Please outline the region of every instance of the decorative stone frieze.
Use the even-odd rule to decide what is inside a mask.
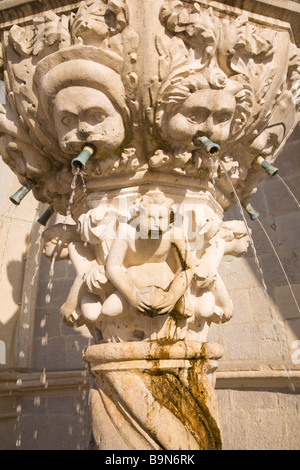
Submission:
[[[8,101],[0,110],[0,146],[3,159],[19,177],[23,193],[32,190],[37,200],[49,204],[51,212],[72,216],[74,223],[60,223],[44,231],[45,255],[57,259],[70,259],[75,267],[76,278],[61,312],[62,320],[72,328],[87,324],[96,343],[83,354],[96,378],[91,395],[94,435],[99,449],[183,449],[221,449],[218,412],[213,393],[213,372],[221,355],[219,347],[206,343],[210,324],[229,321],[233,314],[233,305],[218,269],[224,254],[240,256],[247,250],[250,232],[242,221],[223,222],[224,211],[238,202],[246,206],[264,172],[263,167],[273,164],[299,119],[300,93],[300,55],[289,24],[214,1],[158,0],[137,3],[132,0],[95,0],[81,3],[70,12],[59,13],[50,9],[23,26],[15,25],[3,33],[4,77]]]

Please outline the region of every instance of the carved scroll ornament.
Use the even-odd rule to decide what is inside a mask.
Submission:
[[[217,346],[210,349],[207,339],[210,324],[229,321],[233,313],[233,305],[218,269],[224,254],[239,256],[247,250],[249,237],[242,221],[223,222],[223,212],[236,203],[236,195],[242,202],[252,195],[264,171],[257,162],[259,155],[272,164],[299,120],[300,82],[299,49],[293,44],[288,26],[278,21],[275,28],[268,20],[215,2],[182,0],[154,0],[157,16],[144,17],[152,39],[145,43],[140,21],[145,7],[128,0],[98,0],[82,2],[77,11],[67,16],[50,11],[23,27],[14,26],[3,36],[7,103],[0,108],[1,156],[17,175],[22,184],[30,183],[36,200],[49,203],[52,211],[73,217],[74,225],[59,224],[44,231],[45,255],[72,260],[77,276],[61,311],[62,320],[72,328],[87,324],[96,342],[84,355],[96,377],[96,389],[92,391],[94,434],[99,448],[107,448],[108,444],[98,425],[99,418],[105,423],[116,448],[175,449],[221,448],[217,408],[213,398],[213,371],[221,354]],[[74,189],[74,168],[70,162],[88,145],[92,156],[84,164]],[[219,153],[208,153],[194,142],[197,135],[204,136],[220,148]],[[135,409],[133,397],[127,391],[133,383],[138,396],[148,398]],[[178,435],[176,442],[163,426],[166,418]],[[173,398],[166,403],[164,393]]]

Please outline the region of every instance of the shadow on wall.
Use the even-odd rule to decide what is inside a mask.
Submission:
[[[66,300],[74,280],[74,269],[69,261],[59,261],[54,264],[54,275],[51,281],[52,286],[50,292],[49,287],[49,276],[51,261],[43,255],[41,259],[39,277],[39,284],[36,305],[34,334],[33,357],[33,366],[35,369],[60,370],[74,370],[84,369],[87,365],[83,362],[81,354],[84,348],[90,344],[91,340],[91,335],[85,326],[78,329],[74,329],[67,326],[62,322],[60,314],[60,308]]]
[[[16,337],[18,326],[22,296],[22,290],[24,275],[24,267],[25,263],[21,261],[10,261],[6,267],[6,276],[9,287],[7,284],[7,291],[11,285],[10,298],[10,302],[4,307],[7,309],[11,309],[11,313],[6,312],[8,320],[0,323],[1,340],[5,346],[5,362],[1,362],[1,345],[0,348],[0,365],[6,365],[0,369],[7,368],[14,368],[17,366],[16,349],[15,351],[16,343]]]

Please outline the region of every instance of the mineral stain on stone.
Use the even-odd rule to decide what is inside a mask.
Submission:
[[[161,406],[165,407],[171,412],[185,425],[187,430],[191,433],[199,445],[199,450],[221,450],[222,446],[220,431],[218,426],[207,405],[208,392],[205,387],[203,382],[200,377],[203,375],[202,368],[198,361],[191,361],[192,366],[189,370],[188,377],[189,388],[186,387],[175,372],[164,371],[153,368],[151,371],[143,371],[143,380]]]

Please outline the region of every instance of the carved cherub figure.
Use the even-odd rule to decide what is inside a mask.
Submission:
[[[72,327],[78,327],[86,324],[96,338],[99,334],[94,327],[94,323],[98,316],[94,311],[98,311],[98,305],[101,299],[113,292],[113,288],[105,275],[104,267],[97,255],[96,251],[92,245],[84,242],[81,238],[76,225],[58,223],[43,231],[44,245],[44,254],[51,259],[54,255],[57,261],[62,260],[69,259],[72,263],[76,273],[76,276],[67,298],[60,310],[61,316],[65,324]]]
[[[151,192],[142,197],[138,210],[138,217],[133,224],[127,223],[125,227],[120,224],[118,235],[112,243],[106,262],[106,274],[117,289],[104,303],[102,307],[102,315],[117,316],[123,314],[130,306],[137,312],[151,317],[168,313],[176,315],[186,316],[180,306],[180,301],[192,278],[192,270],[187,264],[185,241],[182,233],[176,233],[169,221],[173,201],[165,197],[162,193]],[[177,266],[174,266],[174,259],[177,259]]]
[[[238,220],[223,223],[219,231],[210,240],[198,266],[196,266],[194,273],[194,280],[197,287],[194,295],[193,310],[196,318],[204,318],[210,322],[224,322],[229,321],[233,314],[233,304],[223,280],[218,272],[218,268],[225,254],[228,254],[236,256],[240,256],[246,252],[249,244],[249,237],[244,222]]]
[[[81,2],[72,25],[72,34],[76,44],[81,42],[99,47],[102,42],[119,33],[124,29],[128,22],[128,9],[125,0],[97,0],[93,2]]]
[[[50,227],[43,232],[44,248],[44,253],[47,257],[51,258],[55,257],[56,261],[70,259],[76,271],[76,277],[66,301],[61,308],[61,315],[64,322],[70,326],[79,326],[83,324],[78,308],[79,304],[79,293],[84,284],[83,277],[85,270],[91,266],[94,262],[94,255],[90,247],[85,246],[76,230],[76,225],[59,223]]]

